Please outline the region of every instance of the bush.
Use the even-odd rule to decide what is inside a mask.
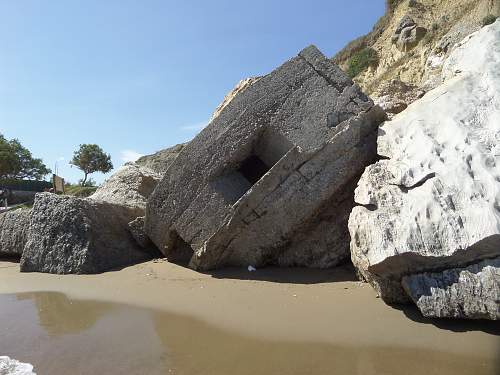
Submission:
[[[386,0],[386,6],[388,10],[388,11],[393,12],[398,5],[403,1],[401,0]]]
[[[490,14],[486,16],[485,16],[482,21],[482,25],[483,27],[494,23],[497,19],[498,17],[491,14]]]
[[[65,194],[68,195],[83,198],[88,197],[94,193],[97,189],[97,187],[89,187],[87,186],[83,187],[79,185],[66,185],[65,188]]]
[[[96,181],[91,178],[89,178],[84,182],[83,178],[82,180],[81,178],[78,182],[79,185],[85,187],[93,187],[97,186]]]
[[[356,77],[359,74],[370,66],[374,66],[378,65],[379,59],[378,53],[373,48],[367,47],[356,53],[352,56],[348,62],[347,74],[352,78]]]
[[[392,17],[392,10],[387,12],[381,17],[379,19],[373,27],[371,32],[352,41],[335,55],[332,59],[335,64],[339,65],[344,66],[352,56],[363,49],[375,44],[375,43],[381,36],[390,24]],[[402,0],[394,0],[390,2],[387,0],[387,7],[394,6]],[[391,2],[394,5],[390,5]]]

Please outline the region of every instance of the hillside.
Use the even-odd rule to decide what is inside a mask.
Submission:
[[[351,42],[332,59],[350,74],[366,93],[391,114],[398,113],[406,108],[406,106],[439,84],[442,65],[447,56],[451,53],[453,46],[471,33],[481,28],[487,16],[500,16],[500,0],[388,0],[386,14],[379,20],[370,33]]]

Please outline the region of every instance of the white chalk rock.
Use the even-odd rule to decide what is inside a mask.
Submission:
[[[356,189],[355,200],[359,205],[352,212],[349,222],[352,261],[359,271],[378,291],[387,302],[403,302],[409,300],[400,283],[403,276],[470,265],[500,255],[500,20],[466,38],[446,60],[443,70],[443,84],[428,93],[379,129],[378,154],[384,159],[366,169]]]

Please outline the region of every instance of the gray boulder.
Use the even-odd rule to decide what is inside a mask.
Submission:
[[[153,245],[140,226],[144,224],[144,220],[139,218],[144,217],[147,200],[161,178],[160,174],[155,172],[150,168],[131,163],[122,167],[103,184],[96,191],[89,199],[123,207],[123,209],[128,211],[128,216],[132,219],[128,226],[130,232],[140,247],[149,249],[151,253],[157,255]]]
[[[403,30],[417,25],[413,18],[408,15],[405,15],[400,21],[398,24],[398,25],[395,30],[393,35],[397,36],[400,35]]]
[[[27,238],[27,234],[29,226],[31,209],[18,209],[16,210],[0,214],[0,256],[21,258]]]
[[[170,165],[175,159],[185,146],[187,144],[179,144],[174,146],[157,152],[151,155],[147,155],[140,158],[133,164],[150,169],[162,176],[163,176]]]
[[[30,228],[28,237],[21,260],[21,272],[45,272],[61,274],[75,273],[80,274],[98,273],[151,259],[150,255],[138,246],[128,230],[128,223],[134,219],[134,213],[127,207],[97,200],[54,195],[49,193],[37,194],[31,216]]]
[[[412,103],[425,95],[425,91],[418,87],[404,82],[398,79],[394,79],[380,84],[376,90],[372,93],[372,97],[375,103],[381,107],[387,114],[389,119],[392,119],[397,114],[403,111]]]
[[[132,264],[150,259],[155,253],[154,246],[143,237],[138,244],[128,224],[133,223],[132,227],[137,231],[136,219],[144,214],[147,199],[157,185],[160,175],[147,168],[132,164],[121,168],[102,185],[96,191],[91,197],[85,199],[49,194],[38,194],[34,206],[27,240],[21,262],[21,271],[32,271],[56,273],[98,273],[114,268]]]
[[[478,263],[464,268],[450,269],[437,273],[426,273],[407,276],[402,279],[402,286],[418,307],[424,316],[435,318],[460,318],[500,320],[500,257]]]
[[[414,20],[407,15],[400,21],[391,39],[393,43],[395,43],[397,48],[402,51],[406,52],[410,50],[416,46],[422,38],[426,35],[427,31],[425,28],[418,26]]]
[[[254,81],[231,97],[206,128],[186,146],[172,164],[148,201],[145,222],[146,233],[169,260],[189,263],[192,268],[206,270],[228,265],[261,266],[268,264],[332,267],[349,255],[347,218],[353,204],[352,188],[365,167],[376,159],[375,142],[376,131],[385,114],[336,66],[329,61],[314,47],[310,47],[271,73]]]
[[[144,216],[145,209],[147,200],[161,178],[159,174],[148,168],[132,164],[122,166],[122,167],[100,186],[93,195],[90,196],[89,199],[109,203],[115,205],[119,205],[129,209],[134,217]]]

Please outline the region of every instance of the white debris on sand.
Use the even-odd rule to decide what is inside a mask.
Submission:
[[[7,356],[0,356],[0,375],[37,375],[33,370],[33,366],[28,363],[23,363],[17,360],[11,358]]]

